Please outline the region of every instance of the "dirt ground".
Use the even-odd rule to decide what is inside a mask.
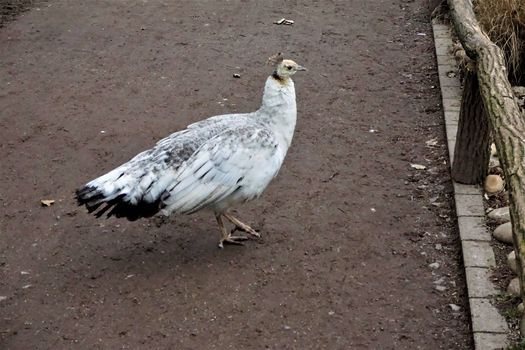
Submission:
[[[429,17],[435,3],[424,0],[220,1],[53,1],[39,3],[0,29],[0,203],[0,349],[467,349],[472,347],[460,253],[454,216],[440,98]],[[74,204],[74,189],[154,144],[156,140],[201,118],[229,112],[254,110],[259,107],[264,81],[270,70],[264,61],[278,50],[310,69],[295,79],[299,114],[295,138],[280,174],[260,200],[238,208],[238,215],[263,233],[263,241],[217,249],[219,234],[214,217],[206,212],[184,217],[156,218],[131,223],[114,219],[99,221]],[[283,17],[295,20],[294,26],[279,26],[272,23]],[[40,199],[55,199],[54,206],[41,207]],[[410,163],[424,164],[426,170],[411,169]],[[459,304],[461,311],[453,311],[449,304]],[[439,279],[446,290],[435,290]],[[437,270],[427,266],[438,261]]]

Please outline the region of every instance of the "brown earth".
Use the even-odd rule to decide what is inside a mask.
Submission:
[[[472,346],[459,247],[453,209],[442,114],[429,16],[434,4],[424,0],[258,1],[56,1],[39,3],[0,30],[0,144],[2,156],[0,170],[0,349],[13,349],[466,349]],[[134,222],[95,219],[76,206],[72,194],[78,186],[125,161],[169,133],[202,118],[227,112],[256,110],[260,102],[264,80],[270,72],[265,58],[280,50],[310,69],[296,79],[299,118],[295,139],[280,174],[261,199],[238,209],[239,216],[263,232],[263,241],[217,249],[219,235],[213,216],[208,213]],[[281,16],[295,20],[294,26],[273,25]],[[445,291],[436,291],[434,282],[443,276]],[[54,206],[41,207],[40,199],[55,199]],[[427,170],[414,170],[409,163],[425,164]],[[453,313],[450,303],[461,305],[461,311]],[[427,265],[437,261],[441,267],[433,270]],[[424,143],[436,138],[436,146]]]

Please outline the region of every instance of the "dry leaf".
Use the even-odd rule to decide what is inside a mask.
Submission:
[[[274,22],[274,24],[281,25],[293,25],[294,23],[294,21],[289,19],[283,18],[279,19],[279,20]]]
[[[55,200],[49,199],[43,199],[42,201],[41,199],[41,204],[44,206],[48,207],[55,203]]]
[[[426,166],[418,164],[410,164],[411,167],[417,170],[422,170],[426,169]]]

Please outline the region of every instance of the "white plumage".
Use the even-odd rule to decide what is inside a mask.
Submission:
[[[232,235],[226,231],[221,218],[228,218],[238,229],[259,237],[257,232],[228,213],[228,209],[235,205],[258,197],[277,174],[291,143],[296,122],[296,105],[294,84],[290,77],[297,71],[305,69],[291,60],[285,60],[278,54],[269,59],[276,65],[275,72],[266,80],[261,107],[256,112],[216,116],[190,125],[184,130],[174,133],[158,142],[153,148],[139,154],[126,163],[98,178],[91,181],[77,191],[78,202],[99,217],[107,212],[109,216],[125,217],[131,220],[151,216],[160,211],[166,216],[172,213],[189,214],[204,208],[212,210],[215,214],[222,233],[220,248],[224,242],[237,244],[246,237]]]

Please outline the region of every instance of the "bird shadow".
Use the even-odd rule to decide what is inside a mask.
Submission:
[[[119,244],[111,244],[105,240],[99,241],[92,236],[87,244],[83,245],[82,253],[76,252],[77,257],[74,266],[70,266],[70,271],[63,276],[74,273],[74,280],[88,280],[91,285],[98,280],[109,281],[123,279],[132,275],[135,279],[144,278],[150,280],[157,277],[182,276],[199,271],[207,271],[226,272],[231,266],[233,261],[243,261],[249,256],[252,247],[260,245],[261,240],[247,240],[244,246],[230,245],[225,245],[223,249],[218,248],[218,233],[213,229],[192,228],[187,225],[164,225],[158,230],[153,229],[149,233],[142,232],[138,229],[120,233],[113,237]],[[65,251],[66,256],[74,253],[75,248],[70,246],[71,251]]]

